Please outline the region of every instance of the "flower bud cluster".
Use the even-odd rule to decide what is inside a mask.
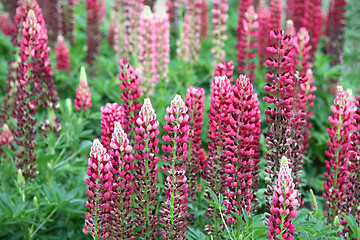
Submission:
[[[60,35],[57,40],[56,53],[55,52],[56,58],[56,69],[59,71],[64,70],[68,72],[69,72],[70,68],[69,70],[70,65],[69,52],[63,37]]]
[[[86,73],[84,67],[82,67],[80,71],[80,80],[78,88],[76,91],[76,93],[74,101],[75,108],[79,111],[80,109],[85,110],[92,107],[91,98],[91,94],[90,90],[88,86]]]

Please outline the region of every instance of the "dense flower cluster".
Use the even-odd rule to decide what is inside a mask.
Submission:
[[[208,35],[208,9],[207,0],[202,0],[201,9],[201,31],[200,38],[202,39],[206,39]]]
[[[271,29],[271,27],[269,23],[270,19],[270,11],[267,6],[265,2],[266,1],[261,1],[258,7],[257,12],[259,25],[258,32],[258,45],[259,65],[261,67],[263,67],[265,61],[268,55],[266,48],[268,45],[268,35]]]
[[[59,71],[64,70],[68,72],[69,72],[70,68],[69,70],[70,65],[69,52],[63,37],[60,35],[57,40],[56,51],[55,56],[56,54],[56,69]]]
[[[108,150],[110,148],[110,144],[112,136],[112,134],[114,131],[115,126],[115,122],[119,122],[123,127],[125,115],[124,110],[122,105],[118,105],[117,103],[108,103],[103,107],[101,107],[101,112],[102,116],[101,123],[101,142],[104,147]]]
[[[225,42],[227,39],[227,24],[228,14],[227,14],[229,7],[226,0],[213,0],[212,19],[212,24],[213,28],[212,32],[213,38],[213,45],[214,45],[211,51],[214,55],[212,66],[215,68],[217,65],[225,60],[225,49],[224,51]]]
[[[187,176],[189,188],[189,195],[193,200],[197,199],[195,193],[199,185],[198,181],[202,170],[204,170],[206,166],[206,154],[205,150],[201,146],[201,140],[200,136],[202,132],[201,126],[203,125],[203,115],[205,103],[205,93],[204,89],[191,86],[187,91],[186,98],[184,99],[187,109],[188,107],[189,121],[189,133],[188,156],[189,156],[188,161]]]
[[[258,30],[259,24],[257,20],[258,17],[255,11],[253,6],[250,6],[246,12],[245,17],[242,21],[242,29],[241,31],[243,35],[237,45],[238,52],[237,57],[239,64],[238,68],[240,72],[247,73],[250,79],[253,80],[255,79],[255,74],[252,70],[257,66],[254,62],[254,58],[256,57],[257,44],[256,40],[258,35]]]
[[[163,127],[167,134],[162,137],[165,144],[161,146],[164,153],[162,157],[163,162],[171,164],[166,164],[160,169],[165,173],[169,174],[166,179],[164,184],[165,198],[162,204],[160,221],[165,227],[160,230],[162,238],[179,239],[185,239],[185,235],[187,228],[187,220],[188,216],[187,207],[188,198],[187,191],[188,186],[187,183],[186,172],[188,152],[187,148],[189,127],[189,115],[187,114],[188,110],[180,95],[176,95],[172,101],[171,106],[166,109],[165,119],[167,123]]]
[[[270,210],[272,214],[268,219],[269,231],[266,235],[272,240],[283,239],[290,240],[294,239],[293,233],[297,230],[291,220],[297,217],[297,212],[295,208],[299,203],[296,198],[298,193],[293,182],[291,174],[291,170],[289,167],[288,159],[286,157],[282,157],[281,160],[280,167],[277,178],[273,193],[271,209]]]
[[[66,39],[70,41],[71,45],[75,44],[74,43],[74,7],[76,4],[76,0],[63,0],[60,5],[61,21],[60,27],[61,33],[64,37]]]
[[[91,94],[90,90],[88,86],[86,73],[84,67],[82,67],[80,71],[80,80],[78,88],[76,91],[76,96],[74,100],[74,104],[76,109],[79,111],[81,109],[85,110],[92,107],[91,98]]]
[[[331,106],[332,114],[333,115],[328,118],[332,126],[327,130],[329,135],[330,140],[328,141],[329,149],[324,153],[327,157],[325,163],[327,170],[324,174],[326,180],[324,183],[324,190],[323,197],[327,199],[325,206],[329,208],[329,212],[326,214],[329,221],[334,217],[340,214],[342,209],[343,201],[345,199],[345,195],[344,191],[348,184],[347,180],[349,175],[349,159],[351,155],[351,133],[355,130],[354,121],[354,112],[356,108],[353,97],[350,93],[343,90],[339,85],[336,97],[334,101],[334,105]]]
[[[283,5],[282,0],[271,0],[270,3],[270,15],[269,22],[270,26],[269,30],[274,31],[272,30],[278,29],[282,29],[282,23],[281,25],[282,20],[283,10]],[[272,42],[271,38],[269,39],[268,37],[268,45]]]
[[[242,209],[250,212],[250,204],[256,201],[255,193],[259,184],[258,180],[260,156],[260,148],[259,144],[260,136],[260,112],[258,99],[256,93],[254,93],[253,85],[245,75],[240,75],[233,87],[233,93],[232,100],[233,110],[230,116],[229,124],[227,127],[225,154],[230,161],[225,165],[227,177],[224,182],[227,187],[225,194],[227,198],[225,205],[227,208],[226,214],[230,215],[227,220],[228,225],[236,223],[236,217],[230,214],[234,211],[238,214],[242,214]]]
[[[234,70],[234,66],[232,61],[227,61],[226,64],[224,60],[221,64],[220,62],[214,72],[214,76],[226,76],[232,83],[232,75]]]
[[[12,21],[11,20],[6,14],[2,13],[1,15],[0,13],[0,30],[3,34],[11,37],[15,35],[13,34],[16,34],[16,28]]]
[[[186,10],[183,23],[183,26],[180,38],[177,43],[177,53],[179,58],[192,64],[196,64],[197,63],[201,46],[200,43],[201,21],[201,8],[202,0],[186,0]]]
[[[269,67],[273,67],[273,72],[268,72],[266,81],[268,82],[264,88],[265,91],[270,92],[262,99],[267,103],[276,105],[272,108],[268,107],[265,111],[266,116],[265,119],[270,125],[270,129],[266,131],[267,135],[266,139],[267,151],[264,156],[267,160],[267,165],[264,171],[269,174],[269,178],[265,181],[268,186],[266,193],[265,191],[268,209],[270,206],[270,201],[269,197],[273,195],[273,189],[271,185],[275,180],[275,175],[279,168],[279,161],[282,156],[288,154],[289,152],[292,136],[292,124],[291,119],[293,116],[293,107],[294,85],[292,70],[293,70],[293,49],[292,51],[293,40],[289,35],[285,35],[282,31],[275,30],[270,32],[270,38],[275,42],[266,48],[269,53],[274,55],[265,62]]]
[[[122,59],[120,62],[118,78],[120,80],[119,87],[123,91],[120,95],[121,99],[124,101],[123,105],[125,117],[124,120],[124,128],[125,132],[130,135],[128,136],[132,142],[134,135],[133,137],[134,132],[133,132],[135,124],[135,119],[142,105],[141,103],[137,101],[140,96],[140,86],[139,71],[129,64],[127,60]]]
[[[310,44],[312,48],[312,49],[310,53],[312,58],[314,58],[317,50],[317,46],[321,35],[322,33],[323,20],[322,9],[322,1],[320,0],[308,0],[308,4],[310,5],[309,9],[309,13],[308,15],[309,17],[308,24],[306,27],[309,32],[310,37],[311,35]]]
[[[156,168],[159,158],[155,156],[159,151],[158,145],[159,141],[158,134],[159,136],[159,123],[156,119],[156,115],[149,98],[146,98],[136,121],[135,131],[137,134],[135,138],[137,143],[135,147],[136,152],[134,156],[137,161],[135,165],[134,182],[134,191],[137,196],[134,201],[136,202],[137,206],[134,210],[136,214],[137,233],[137,237],[144,236],[147,238],[155,238],[157,234],[158,218],[156,215],[151,213],[155,208],[158,203],[157,197],[158,188],[156,184],[158,180],[157,173],[158,175],[158,169]]]

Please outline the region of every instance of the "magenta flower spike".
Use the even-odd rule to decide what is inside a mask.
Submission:
[[[354,124],[355,123],[354,114],[356,108],[352,94],[343,90],[341,86],[338,86],[337,93],[334,101],[334,105],[331,106],[332,116],[329,116],[329,120],[332,126],[327,129],[330,140],[328,141],[329,149],[324,153],[327,157],[325,163],[327,170],[324,174],[326,180],[324,183],[324,190],[323,197],[327,199],[325,206],[329,208],[329,212],[325,214],[327,215],[329,223],[336,216],[341,215],[341,208],[345,199],[345,195],[344,191],[348,185],[349,169],[349,160],[351,157],[351,136],[356,128]]]
[[[128,135],[130,140],[133,141],[135,134],[134,130],[136,117],[140,109],[141,109],[142,103],[138,102],[138,98],[141,96],[140,89],[140,85],[139,87],[141,81],[139,77],[139,71],[135,68],[129,64],[127,60],[122,59],[120,62],[118,78],[120,80],[119,87],[123,91],[120,95],[121,99],[124,101],[123,105],[125,117],[124,120],[124,130]]]
[[[271,28],[269,23],[270,21],[270,11],[267,6],[264,0],[261,0],[261,1],[257,9],[258,20],[259,24],[258,33],[258,48],[259,62],[259,66],[262,68],[269,54],[267,53],[266,48],[268,45],[268,39],[269,33]]]
[[[109,150],[110,148],[110,144],[112,136],[115,126],[115,122],[119,122],[123,127],[124,123],[125,114],[123,106],[116,103],[108,103],[103,107],[101,107],[101,115],[102,113],[101,126],[102,130],[101,131],[101,142],[106,149]]]
[[[206,167],[206,163],[207,158],[205,150],[201,146],[201,140],[200,136],[202,132],[201,128],[203,124],[203,115],[205,103],[204,104],[205,97],[205,93],[204,89],[191,86],[187,91],[186,97],[184,101],[188,109],[190,129],[189,132],[188,159],[188,167],[186,172],[189,185],[189,195],[192,200],[196,201],[196,192],[201,186],[198,181],[200,176],[203,172]]]
[[[64,70],[68,72],[70,71],[70,65],[69,52],[63,37],[60,35],[57,40],[56,51],[55,56],[56,54],[56,69],[59,71]]]
[[[134,182],[134,191],[138,197],[134,199],[137,205],[134,211],[135,211],[137,217],[135,221],[137,226],[137,237],[145,236],[147,239],[154,238],[159,234],[157,228],[159,221],[158,217],[154,214],[148,214],[154,211],[158,203],[157,196],[158,188],[156,184],[158,181],[158,169],[156,168],[159,158],[160,157],[156,157],[159,151],[158,145],[159,141],[158,134],[159,136],[159,123],[156,119],[156,115],[149,98],[146,98],[137,118],[135,130],[136,134],[135,140],[137,141],[135,148],[136,152],[134,156],[137,161],[135,165]]]
[[[309,9],[309,13],[308,15],[309,17],[307,29],[309,32],[310,37],[311,35],[310,41],[310,45],[312,48],[310,53],[312,58],[314,58],[317,50],[317,46],[322,33],[323,24],[322,5],[322,1],[320,0],[308,0],[309,5],[310,5]]]
[[[271,0],[270,3],[270,30],[281,29],[282,29],[282,23],[283,5],[282,0]],[[271,43],[271,40],[270,41]]]
[[[81,67],[80,74],[80,80],[78,88],[76,91],[76,97],[74,100],[75,108],[79,111],[80,109],[85,110],[92,107],[91,98],[91,94],[90,90],[88,86],[86,73],[84,67]]]
[[[208,7],[207,0],[202,0],[201,7],[201,31],[200,38],[202,39],[206,39],[208,35]]]
[[[168,174],[164,184],[165,198],[161,205],[163,206],[160,210],[161,217],[159,223],[165,225],[160,231],[161,235],[163,239],[183,239],[187,230],[187,219],[189,215],[187,211],[188,194],[187,193],[188,185],[185,171],[188,163],[188,148],[189,134],[189,119],[188,110],[180,95],[176,95],[172,101],[171,106],[167,107],[166,112],[165,119],[167,123],[163,127],[167,134],[162,137],[165,144],[161,146],[164,153],[162,159],[165,163],[161,169],[164,173]]]
[[[112,163],[112,157],[102,145],[97,138],[93,143],[90,153],[90,157],[88,160],[88,166],[87,175],[89,176],[86,180],[86,184],[89,185],[85,192],[89,197],[85,203],[87,210],[84,214],[85,222],[83,232],[86,234],[90,232],[92,236],[103,239],[109,237],[111,233],[109,222],[111,219],[110,215],[111,207],[112,189],[114,183],[113,174],[114,171]]]
[[[74,46],[74,6],[79,3],[75,2],[78,0],[69,0],[65,1],[60,2],[60,11],[61,17],[60,28],[61,32],[65,39],[69,40],[72,46],[73,44]]]
[[[222,76],[226,75],[230,82],[231,83],[233,79],[232,80],[232,75],[234,70],[234,66],[232,61],[227,61],[226,64],[224,60],[221,64],[220,62],[214,72],[214,76]]]
[[[269,232],[267,232],[267,236],[272,240],[283,239],[290,240],[294,239],[293,233],[297,230],[292,222],[292,219],[296,218],[298,214],[296,208],[299,204],[297,197],[298,193],[293,182],[291,171],[288,160],[285,156],[281,158],[280,168],[277,174],[277,178],[273,193],[271,208],[270,207],[271,214],[268,220]]]
[[[11,20],[5,13],[1,13],[0,16],[0,30],[4,35],[12,37],[14,36],[16,32],[16,28],[14,24]]]
[[[227,39],[227,25],[226,25],[228,17],[228,13],[229,5],[228,5],[226,0],[213,0],[213,4],[212,15],[213,15],[212,20],[213,29],[212,33],[213,37],[213,46],[211,50],[213,54],[213,60],[212,65],[214,69],[217,65],[225,60],[225,49],[224,51],[225,42]]]
[[[253,85],[245,75],[240,75],[232,89],[233,89],[232,104],[234,109],[230,117],[229,125],[226,127],[227,132],[225,140],[227,144],[224,152],[229,160],[225,167],[226,176],[225,183],[227,189],[224,194],[227,198],[224,204],[227,208],[226,212],[229,216],[227,220],[228,225],[236,223],[236,217],[232,215],[233,211],[241,215],[243,209],[249,212],[251,209],[251,203],[258,203],[255,194],[257,190],[259,182],[258,178],[260,157],[260,143],[259,145],[261,127],[259,103],[256,92],[254,93]]]

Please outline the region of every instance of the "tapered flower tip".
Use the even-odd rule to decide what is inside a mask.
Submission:
[[[185,104],[181,96],[182,95],[177,94],[176,95],[173,100],[172,99],[171,105],[175,107],[181,108],[185,106]]]
[[[151,11],[150,7],[146,5],[146,7],[145,5],[141,14],[141,18],[144,19],[151,19],[153,17],[153,13]]]
[[[253,5],[250,5],[245,14],[245,17],[251,21],[256,20],[257,20],[258,16],[257,13],[256,13]]]
[[[155,11],[155,16],[161,19],[163,19],[167,17],[167,9],[165,0],[157,0],[154,7]]]
[[[3,131],[9,131],[9,128],[7,124],[4,124],[3,127]]]
[[[93,142],[93,144],[91,148],[90,155],[92,157],[96,157],[102,155],[106,153],[106,150],[98,139],[95,139]]]
[[[140,115],[147,116],[151,115],[155,115],[155,119],[156,118],[155,111],[152,106],[151,102],[149,98],[146,98],[144,101],[144,103],[139,114]]]
[[[291,36],[295,35],[295,29],[293,21],[289,19],[289,20],[286,21],[286,29],[285,33],[289,35],[293,35]]]
[[[64,41],[64,37],[61,35],[60,34],[57,38],[57,41],[60,42]]]
[[[239,75],[239,79],[238,77],[237,82],[238,85],[243,87],[244,88],[249,86],[253,86],[250,84],[250,80],[247,76],[242,74],[243,75]]]
[[[36,20],[35,14],[33,10],[31,10],[33,9],[29,10],[27,17],[29,20]]]
[[[289,168],[288,161],[287,157],[284,156],[281,158],[280,165],[279,178],[282,180],[292,180],[291,173],[291,169]]]
[[[114,127],[114,131],[112,135],[111,144],[110,142],[110,147],[116,150],[124,151],[124,150],[129,153],[130,152],[132,151],[132,148],[129,144],[129,140],[126,133],[124,131],[122,126],[121,126],[120,122],[115,122]]]
[[[87,77],[86,72],[84,67],[81,67],[80,74],[80,82],[85,82],[87,86]]]

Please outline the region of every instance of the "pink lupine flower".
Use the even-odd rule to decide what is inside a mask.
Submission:
[[[324,175],[327,180],[324,183],[324,190],[323,197],[327,199],[325,206],[329,208],[329,211],[326,215],[329,221],[334,217],[341,213],[341,207],[343,203],[345,194],[344,195],[344,190],[348,184],[347,179],[349,175],[348,164],[349,166],[349,159],[351,156],[350,147],[351,139],[351,135],[355,130],[354,121],[355,123],[354,114],[356,108],[352,94],[343,90],[341,86],[338,86],[338,91],[334,101],[334,105],[331,106],[332,114],[333,115],[328,118],[333,127],[327,129],[330,140],[328,140],[329,150],[325,152],[327,159],[325,163],[327,170]]]
[[[212,15],[213,13],[212,21],[213,29],[212,33],[213,37],[213,46],[211,50],[214,56],[212,64],[212,65],[214,69],[217,65],[225,60],[225,52],[224,48],[225,42],[227,39],[227,35],[226,33],[227,29],[227,25],[226,25],[228,17],[228,14],[227,14],[229,7],[226,0],[213,0],[213,4]]]
[[[115,231],[113,227],[112,233],[116,239],[124,238],[125,239],[136,239],[133,235],[134,227],[133,221],[129,215],[133,212],[133,208],[131,207],[133,199],[130,197],[134,192],[133,185],[132,183],[134,178],[132,174],[134,167],[133,162],[134,158],[132,154],[133,149],[127,136],[119,122],[115,122],[114,130],[110,144],[110,154],[113,158],[112,163],[114,167],[114,175],[113,198],[112,198],[114,209],[112,225],[117,229]]]
[[[266,47],[268,46],[268,36],[271,29],[269,22],[270,20],[270,11],[267,6],[265,2],[266,1],[261,1],[259,6],[257,10],[259,26],[258,31],[258,45],[259,65],[261,67],[263,67],[264,63],[265,62],[268,55],[266,51]]]
[[[346,0],[330,0],[328,8],[328,12],[326,26],[326,35],[329,39],[326,48],[327,52],[334,56],[336,58],[332,62],[333,66],[334,65],[342,63],[343,56],[344,40],[344,35],[346,15],[345,16],[346,11],[345,6],[346,8]]]
[[[88,166],[87,175],[89,176],[86,180],[86,184],[90,186],[84,192],[89,196],[85,204],[87,210],[84,215],[85,221],[83,231],[86,235],[89,231],[92,235],[101,238],[106,238],[111,230],[109,225],[106,220],[108,220],[108,216],[111,210],[112,189],[114,181],[113,176],[113,171],[114,171],[112,163],[113,160],[111,155],[107,153],[107,150],[103,147],[97,138],[93,143],[90,153],[90,157],[88,160]]]
[[[85,69],[86,68],[82,67],[80,73],[80,80],[78,88],[76,91],[76,98],[74,99],[74,103],[75,107],[78,111],[81,109],[85,110],[92,107],[91,98],[91,94],[90,90],[88,86],[86,74]]]
[[[287,157],[282,157],[281,160],[280,167],[277,178],[273,193],[271,208],[271,214],[268,220],[269,232],[267,232],[267,236],[272,240],[280,239],[293,240],[294,238],[293,233],[297,230],[291,220],[292,219],[296,218],[298,214],[295,208],[299,205],[297,198],[298,193],[293,182],[291,174],[291,170],[289,167],[289,163]]]
[[[165,173],[169,174],[166,179],[164,184],[165,198],[162,203],[162,207],[160,211],[161,216],[159,222],[166,226],[160,230],[162,238],[179,239],[184,238],[187,228],[187,219],[189,216],[187,212],[187,204],[188,200],[187,189],[188,188],[185,170],[188,162],[187,157],[187,149],[189,126],[189,119],[188,110],[180,95],[176,95],[172,101],[171,106],[167,107],[166,112],[165,119],[167,123],[163,127],[167,134],[162,137],[165,144],[161,146],[164,153],[162,159],[166,164],[160,169]]]
[[[60,35],[58,38],[57,42],[56,51],[55,56],[56,54],[56,61],[57,61],[56,65],[56,69],[59,71],[64,70],[68,72],[69,72],[70,62],[69,56],[69,52],[63,37]]]
[[[275,175],[279,168],[279,160],[284,153],[288,154],[291,149],[292,139],[291,135],[292,131],[292,123],[291,119],[294,117],[293,106],[294,95],[293,62],[293,49],[292,51],[293,40],[290,35],[286,35],[281,31],[274,30],[270,32],[270,38],[275,42],[267,48],[268,53],[273,55],[265,63],[270,67],[272,67],[272,72],[268,71],[266,81],[268,82],[264,88],[265,91],[270,92],[262,99],[266,102],[275,106],[269,107],[264,111],[266,115],[265,120],[271,125],[269,130],[266,131],[267,135],[266,142],[268,151],[266,152],[265,157],[267,160],[267,164],[265,171],[269,174],[269,178],[265,182],[270,186],[275,180]],[[267,207],[270,208],[270,196],[273,196],[272,188],[268,188],[266,192],[266,199]],[[295,170],[302,170],[297,167],[293,171],[297,173]]]
[[[115,126],[115,122],[118,122],[123,126],[124,123],[125,113],[122,105],[119,106],[117,103],[108,103],[103,107],[101,107],[101,115],[102,113],[101,126],[102,130],[101,131],[101,142],[104,147],[108,150],[110,149],[110,143]]]
[[[311,69],[313,65],[312,64],[310,57],[310,52],[311,48],[310,43],[310,36],[306,28],[300,28],[296,35],[295,37],[294,35],[294,41],[295,61],[295,66],[300,73],[300,75],[305,75],[308,69]]]
[[[1,15],[0,13],[0,31],[5,35],[12,37],[17,34],[16,30],[16,28],[15,26],[11,20],[7,15],[2,13]]]
[[[134,191],[138,196],[135,200],[137,207],[135,208],[137,229],[137,237],[143,236],[147,238],[155,238],[158,233],[157,227],[159,219],[155,214],[147,214],[151,211],[153,211],[158,203],[157,197],[158,188],[156,184],[158,180],[158,169],[156,168],[159,158],[155,156],[159,151],[158,145],[159,141],[158,134],[159,136],[159,123],[156,119],[156,115],[149,98],[145,99],[138,117],[136,121],[136,125],[135,130],[137,134],[135,138],[137,143],[135,147],[136,152],[134,156],[137,161],[135,165],[135,171],[134,176],[135,180],[134,187]]]
[[[2,130],[0,134],[0,146],[5,145],[11,146],[11,142],[15,141],[14,140],[14,138],[11,131],[10,130],[7,124],[4,124]]]
[[[293,3],[290,8],[291,8],[292,12],[292,17],[290,18],[287,17],[287,19],[291,19],[294,23],[295,30],[297,31],[302,27],[308,28],[309,22],[309,16],[308,16],[310,12],[310,1],[308,0],[293,0]]]
[[[309,35],[311,36],[310,40],[310,44],[312,48],[310,54],[313,59],[315,55],[317,50],[317,46],[321,35],[323,23],[322,8],[322,1],[320,0],[308,0],[308,4],[310,5],[309,9],[309,13],[308,15],[309,17],[307,29],[309,31]]]
[[[227,187],[225,194],[227,198],[225,205],[227,208],[226,212],[229,216],[227,220],[228,225],[236,223],[236,216],[231,216],[233,210],[238,214],[242,213],[242,209],[250,211],[251,207],[251,203],[257,202],[255,194],[259,182],[258,178],[260,157],[260,146],[259,142],[260,138],[260,114],[259,103],[256,92],[254,93],[253,85],[245,75],[240,75],[233,87],[233,91],[232,102],[234,110],[230,116],[230,123],[227,127],[226,144],[225,153],[229,161],[225,166],[227,177],[224,182]]]
[[[208,35],[208,9],[207,0],[202,0],[201,7],[201,29],[200,38],[202,39],[206,39]]]
[[[188,109],[189,119],[190,125],[189,136],[188,157],[189,163],[187,171],[187,177],[189,184],[189,195],[193,200],[197,199],[195,194],[199,184],[199,177],[202,173],[206,166],[206,154],[205,150],[201,146],[201,140],[200,136],[202,132],[203,118],[204,107],[205,93],[204,89],[191,86],[187,91],[186,97],[184,101]]]
[[[282,0],[271,0],[270,3],[270,20],[269,18],[270,25],[270,29],[271,31],[277,29],[282,29],[282,15],[283,7]],[[269,43],[271,43],[273,41],[269,39]]]
[[[177,42],[177,54],[179,58],[194,65],[198,64],[197,63],[201,46],[200,42],[201,22],[201,8],[202,0],[188,0],[186,3],[186,10],[183,23],[183,26],[180,38]]]
[[[230,84],[231,83],[233,79],[232,80],[232,75],[234,70],[234,66],[232,61],[227,61],[226,64],[224,60],[221,64],[220,62],[214,72],[214,76],[228,76],[226,77],[230,80]]]
[[[178,10],[181,6],[182,8],[183,0],[173,0],[171,1],[166,1],[167,11],[169,18],[170,22],[173,23],[177,24],[179,16],[178,11]]]
[[[79,3],[76,3],[76,0],[67,0],[66,2],[62,1],[60,5],[61,13],[61,21],[60,28],[61,32],[65,39],[66,39],[70,41],[71,45],[74,45],[74,6]]]
[[[120,95],[121,99],[124,101],[123,105],[125,117],[124,120],[124,130],[128,135],[131,141],[133,140],[135,134],[134,133],[135,119],[142,105],[138,100],[140,96],[140,88],[139,83],[140,85],[139,71],[135,68],[129,64],[127,60],[122,59],[120,62],[118,78],[120,80],[119,87],[123,91]]]
[[[39,4],[42,10],[47,29],[48,29],[48,38],[52,43],[56,42],[58,36],[59,24],[59,19],[58,4],[58,0],[44,0],[40,1],[37,1]]]
[[[240,72],[247,73],[252,81],[255,79],[255,74],[253,70],[256,66],[253,59],[256,57],[256,50],[257,44],[256,39],[258,35],[258,30],[259,24],[257,20],[258,17],[255,11],[253,6],[250,6],[245,13],[245,17],[242,21],[242,30],[240,31],[243,35],[242,37],[238,37],[239,40],[237,46],[238,53],[237,56],[239,64],[238,68]]]

